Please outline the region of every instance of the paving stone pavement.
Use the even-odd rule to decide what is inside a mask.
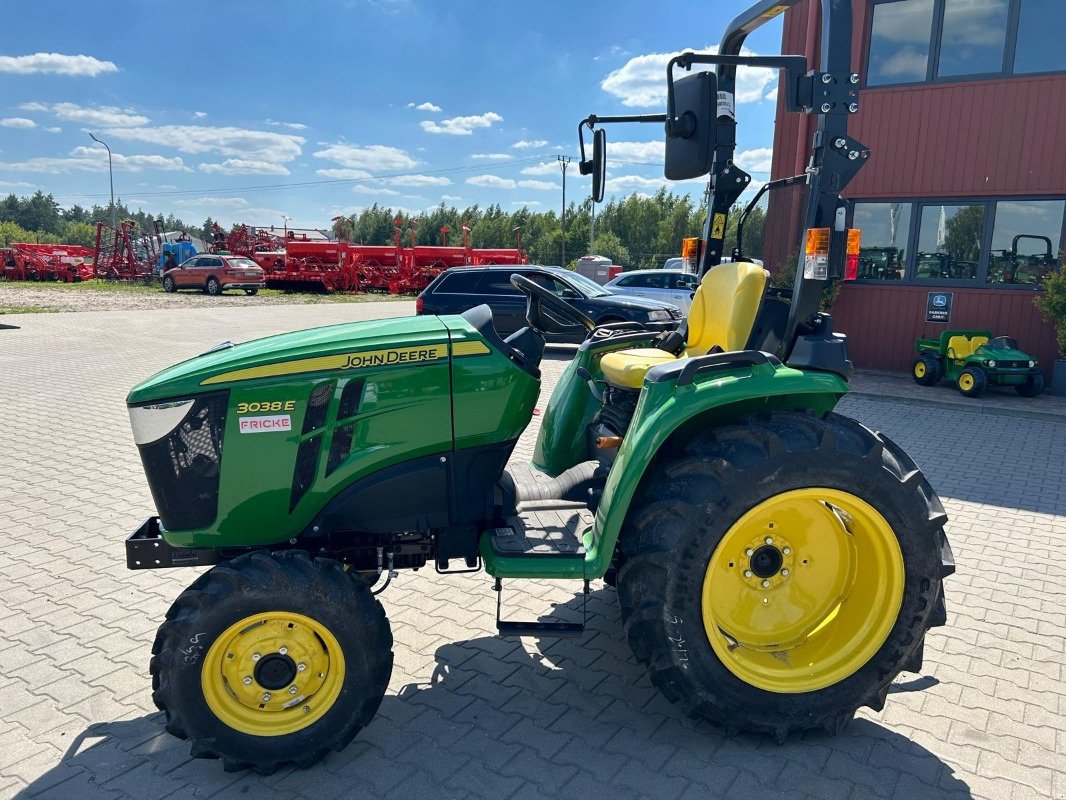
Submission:
[[[307,771],[287,769],[268,777],[225,773],[218,762],[189,759],[188,745],[167,735],[151,700],[147,668],[153,636],[169,605],[195,575],[189,570],[130,573],[124,567],[123,538],[153,509],[122,405],[128,387],[157,369],[217,343],[318,324],[411,313],[411,303],[173,311],[96,312],[5,317],[21,330],[0,330],[0,754],[0,797],[99,798],[466,798],[752,798],[1066,798],[1066,692],[1063,688],[1066,570],[1066,424],[846,397],[840,409],[894,438],[915,457],[945,501],[959,572],[948,581],[949,623],[928,636],[923,674],[900,676],[882,714],[864,710],[841,736],[805,735],[779,746],[762,737],[725,738],[710,727],[686,720],[650,686],[622,639],[613,592],[597,582],[589,602],[589,630],[582,640],[501,640],[494,636],[494,594],[485,575],[402,574],[382,597],[396,635],[394,676],[378,716],[347,749]],[[505,601],[516,615],[578,609],[566,584],[512,585]],[[551,347],[545,364],[544,401],[570,352]],[[515,457],[530,456],[537,418]]]

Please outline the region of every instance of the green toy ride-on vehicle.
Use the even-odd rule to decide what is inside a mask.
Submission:
[[[128,399],[132,427],[158,513],[126,540],[130,569],[212,566],[176,599],[159,630],[152,653],[153,696],[171,733],[190,741],[193,756],[221,758],[226,769],[306,766],[347,744],[373,717],[389,686],[393,633],[372,588],[401,570],[433,566],[440,573],[485,569],[497,590],[497,625],[502,635],[581,635],[582,622],[516,621],[499,611],[503,580],[570,579],[586,594],[595,578],[617,587],[625,638],[655,685],[686,712],[732,730],[764,731],[780,741],[796,730],[839,730],[860,706],[883,707],[890,684],[902,670],[920,671],[925,633],[947,620],[942,581],[953,569],[942,504],[914,462],[891,440],[832,410],[849,388],[845,339],[817,307],[825,283],[844,275],[857,232],[846,230],[840,193],[869,155],[847,132],[847,118],[858,106],[859,76],[850,70],[851,0],[823,0],[823,71],[809,71],[804,57],[740,56],[745,35],[792,4],[787,0],[763,0],[732,23],[717,54],[682,54],[669,63],[667,114],[636,118],[588,118],[578,127],[593,131],[593,157],[580,165],[602,200],[606,157],[602,121],[666,122],[668,177],[710,175],[712,198],[699,266],[702,278],[684,329],[666,334],[623,322],[599,327],[560,298],[519,275],[511,280],[527,297],[527,327],[503,340],[486,305],[457,316],[423,316],[318,328],[218,348],[165,370],[133,388]],[[730,110],[737,65],[783,68],[788,109],[818,115],[810,168],[798,180],[809,184],[804,256],[790,297],[771,295],[763,268],[742,257],[720,264],[726,215],[751,178],[733,163],[735,123]],[[537,401],[545,333],[587,333],[544,410],[532,466],[507,465]],[[673,81],[673,69],[718,65]]]
[[[976,397],[983,393],[989,384],[1013,386],[1021,397],[1036,397],[1044,390],[1045,378],[1035,359],[1018,349],[1017,341],[1008,336],[994,336],[988,330],[945,330],[937,339],[921,338],[916,343],[917,356],[912,364],[912,376],[919,385],[934,386],[944,378],[952,381],[964,396]]]

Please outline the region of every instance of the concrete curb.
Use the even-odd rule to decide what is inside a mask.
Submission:
[[[973,413],[994,415],[1018,418],[1022,417],[1058,423],[1066,423],[1066,414],[1036,410],[1005,408],[993,405],[981,405],[964,403],[934,398],[927,399],[902,395],[878,393],[858,390],[853,390],[845,396],[853,396],[882,402],[901,403],[910,405],[931,407],[947,410],[963,410]]]

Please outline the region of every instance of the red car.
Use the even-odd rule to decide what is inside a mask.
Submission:
[[[163,287],[166,292],[175,292],[179,289],[192,288],[199,289],[210,295],[218,295],[228,289],[243,289],[247,295],[254,295],[265,286],[265,271],[250,258],[225,254],[199,254],[188,259],[180,265],[164,270],[162,275]]]

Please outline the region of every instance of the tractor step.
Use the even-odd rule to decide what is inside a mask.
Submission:
[[[521,513],[506,518],[506,525],[492,530],[489,535],[492,550],[496,555],[514,558],[543,558],[547,557],[582,560],[586,557],[581,534],[594,523],[594,518],[585,505],[555,501],[541,502],[524,507]]]
[[[517,621],[501,619],[502,593],[502,579],[496,578],[493,590],[497,592],[496,625],[500,636],[520,637],[531,636],[562,638],[574,638],[579,637],[584,633],[586,616],[587,597],[590,591],[589,580],[584,581],[582,597],[582,619],[581,623],[571,622]]]

